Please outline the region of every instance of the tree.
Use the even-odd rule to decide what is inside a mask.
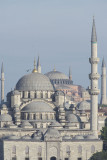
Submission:
[[[104,151],[100,152],[98,152],[94,154],[93,155],[90,159],[91,160],[107,160],[107,150],[106,152]]]
[[[107,119],[106,117],[105,123],[105,127],[102,128],[101,133],[101,139],[105,141],[107,141]]]

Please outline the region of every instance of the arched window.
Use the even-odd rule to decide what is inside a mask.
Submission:
[[[30,92],[28,92],[28,98],[30,98]]]
[[[70,154],[70,146],[67,146],[66,148],[66,152],[69,156]]]
[[[41,156],[42,154],[42,147],[40,145],[38,148],[38,156]]]
[[[78,147],[78,153],[82,153],[82,146],[80,144]]]
[[[43,128],[43,124],[41,122],[40,127],[41,128]]]
[[[29,147],[27,145],[25,149],[25,154],[29,154]]]
[[[91,153],[94,153],[95,151],[95,146],[93,144],[91,147]]]
[[[12,153],[15,154],[16,154],[16,146],[13,146],[12,149]]]
[[[45,117],[46,115],[46,120],[48,120],[48,115],[46,113]]]

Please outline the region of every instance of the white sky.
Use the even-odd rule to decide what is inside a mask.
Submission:
[[[42,67],[42,73],[45,73],[53,69],[55,64],[57,70],[62,72],[68,75],[69,65],[72,69],[72,75],[74,84],[79,84],[83,86],[83,87],[87,87],[89,84],[88,74],[90,73],[90,66],[88,58],[90,57],[90,46],[92,23],[92,19],[93,15],[95,16],[98,44],[98,57],[100,58],[99,71],[100,74],[101,70],[101,62],[104,55],[107,64],[107,1],[105,0],[55,0],[0,0],[0,64],[4,61],[5,77],[5,94],[13,88],[20,77],[27,73],[26,70],[33,67],[33,61],[35,56],[37,59],[38,53],[40,56],[40,60]]]

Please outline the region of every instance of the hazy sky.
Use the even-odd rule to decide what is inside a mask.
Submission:
[[[93,14],[95,17],[96,24],[98,43],[98,57],[100,58],[99,71],[100,74],[101,70],[101,62],[104,55],[107,64],[107,4],[107,0],[45,0],[0,0],[0,64],[4,61],[5,77],[5,94],[13,88],[20,77],[27,73],[26,70],[29,69],[33,69],[33,61],[35,56],[37,60],[37,56],[40,55],[40,60],[42,67],[42,73],[45,73],[53,69],[55,64],[57,70],[62,72],[68,75],[68,69],[70,65],[72,69],[72,75],[74,84],[79,84],[85,87],[87,87],[89,84],[88,74],[90,73],[90,66],[88,58],[90,57],[90,41],[92,25],[92,20]]]

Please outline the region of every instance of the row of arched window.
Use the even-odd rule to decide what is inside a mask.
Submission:
[[[50,119],[49,120],[51,119],[52,121],[55,117],[55,115],[53,114],[40,114],[36,113],[38,114],[34,113],[28,113],[24,112],[26,113],[21,113],[21,118],[24,120],[43,120],[41,119],[46,120]]]
[[[41,156],[42,152],[42,147],[40,145],[38,148],[38,156]],[[25,148],[25,154],[28,155],[29,153],[29,147],[27,145]],[[12,149],[12,154],[14,154],[15,156],[16,152],[16,146],[13,146]]]
[[[78,147],[78,153],[80,153],[81,155],[82,151],[82,146],[80,144]],[[95,151],[95,146],[93,144],[91,147],[91,153],[94,153]],[[69,154],[70,154],[70,146],[67,146],[66,149],[66,153]]]
[[[52,93],[47,94],[49,93],[47,92],[43,93],[42,91],[40,92],[31,92],[33,91],[29,92],[24,91],[22,92],[21,93],[21,98],[32,98],[30,99],[35,98],[50,98],[51,97]]]

